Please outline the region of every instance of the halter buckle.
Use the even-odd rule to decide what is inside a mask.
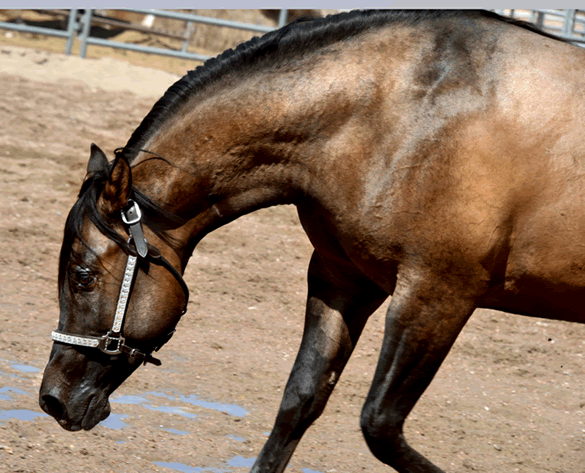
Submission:
[[[100,339],[100,343],[98,347],[101,351],[109,355],[117,355],[122,353],[121,347],[125,344],[125,338],[120,335],[122,334],[114,334],[110,331],[104,336]]]
[[[129,208],[125,211],[121,211],[121,217],[124,223],[129,226],[140,222],[141,218],[141,212],[139,206],[131,198],[128,201]]]
[[[138,255],[143,258],[147,257],[148,251],[148,247],[146,239],[144,237],[141,221],[141,213],[140,208],[134,200],[128,198],[128,208],[122,211],[121,214],[122,221],[128,226],[130,235],[134,242]]]

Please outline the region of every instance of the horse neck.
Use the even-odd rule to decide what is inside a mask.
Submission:
[[[222,223],[254,210],[277,204],[295,203],[310,194],[316,172],[316,160],[325,144],[327,137],[333,135],[340,125],[339,114],[324,114],[323,110],[328,106],[327,83],[316,83],[309,94],[289,76],[261,77],[251,78],[236,85],[212,88],[202,97],[196,97],[187,102],[177,114],[163,124],[144,147],[172,161],[174,168],[154,159],[136,181],[158,190],[158,198],[174,211],[193,218],[211,209]],[[164,185],[160,181],[160,175],[164,175]],[[146,159],[146,154],[136,160]]]

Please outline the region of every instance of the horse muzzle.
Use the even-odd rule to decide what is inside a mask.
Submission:
[[[108,417],[111,411],[110,404],[106,396],[102,396],[95,394],[90,394],[89,397],[85,396],[66,396],[62,388],[55,386],[47,388],[44,384],[40,392],[39,401],[40,407],[47,413],[56,419],[60,426],[69,431],[90,430],[100,422]]]
[[[109,416],[111,410],[108,398],[117,384],[112,377],[112,365],[105,365],[95,360],[91,360],[75,350],[65,346],[54,346],[50,360],[45,370],[39,393],[39,404],[44,411],[56,419],[63,428],[70,431],[89,430]]]

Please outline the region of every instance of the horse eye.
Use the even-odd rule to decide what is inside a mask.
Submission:
[[[79,270],[76,275],[77,282],[79,283],[79,286],[87,288],[88,287],[94,282],[95,278],[88,270],[84,269],[83,270]]]

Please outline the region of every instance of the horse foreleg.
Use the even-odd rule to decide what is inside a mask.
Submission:
[[[438,473],[442,471],[411,447],[403,437],[403,422],[431,381],[474,308],[474,298],[465,287],[465,282],[446,283],[437,277],[402,289],[399,284],[393,295],[387,313],[384,340],[372,385],[364,406],[361,419],[362,429],[370,450],[381,461],[404,473]]]
[[[284,392],[279,412],[270,436],[252,468],[250,473],[279,473],[283,472],[299,441],[306,430],[321,414],[330,395],[357,342],[367,319],[387,297],[385,293],[355,270],[341,269],[314,253],[309,267],[308,280],[309,287],[304,332],[300,348]]]

